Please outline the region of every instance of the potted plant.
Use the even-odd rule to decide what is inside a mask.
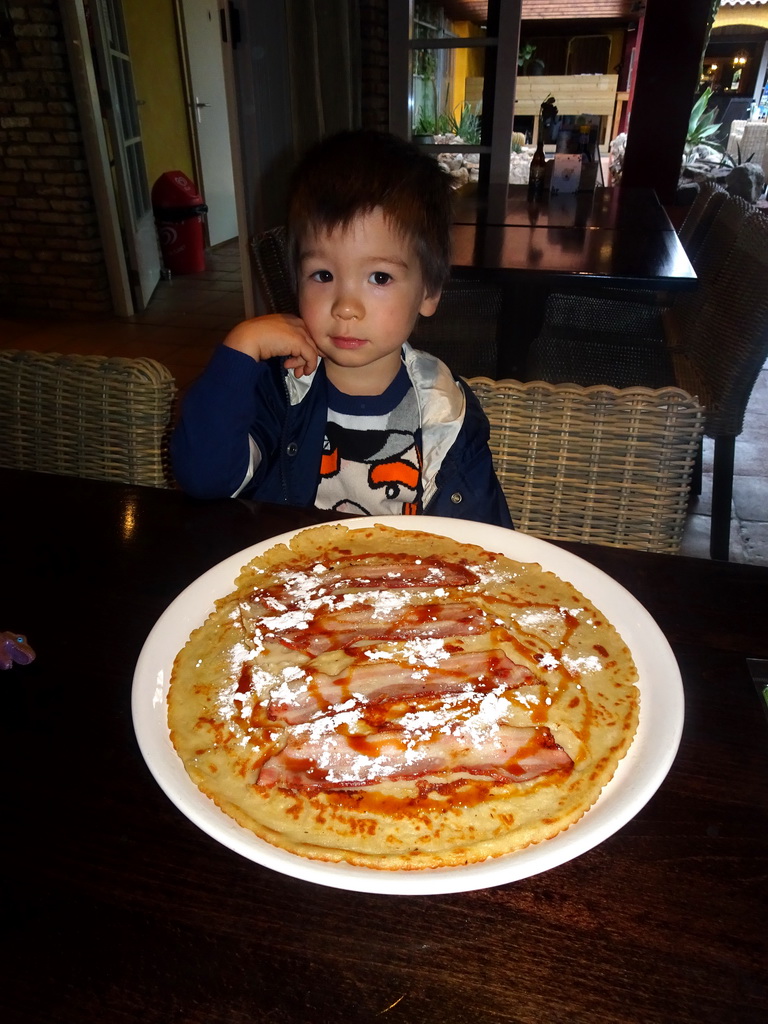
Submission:
[[[435,134],[437,134],[437,127],[435,119],[432,115],[427,113],[421,105],[417,111],[416,118],[412,127],[412,141],[419,143],[431,143]]]
[[[480,115],[472,107],[471,103],[465,102],[461,107],[457,119],[455,110],[451,114],[447,115],[448,127],[449,132],[459,137],[468,145],[480,145],[481,127]]]
[[[718,114],[716,109],[707,109],[709,102],[712,97],[712,90],[708,85],[695,103],[691,111],[684,149],[684,162],[689,162],[698,146],[705,145],[721,154],[725,152],[725,148],[716,138],[722,127],[720,123],[714,122]]]
[[[454,133],[453,120],[451,115],[441,112],[434,117],[420,106],[417,111],[417,116],[412,129],[412,141],[424,143],[431,143],[435,135],[445,135]]]
[[[518,54],[518,66],[522,75],[543,75],[545,66],[543,60],[534,56],[537,46],[528,42],[522,45]]]

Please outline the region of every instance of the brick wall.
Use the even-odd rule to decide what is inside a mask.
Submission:
[[[57,0],[10,0],[10,20],[0,40],[0,306],[6,311],[24,314],[104,314],[112,309],[100,237],[70,75]]]
[[[108,282],[57,0],[10,0],[10,21],[0,38],[0,312],[7,313],[56,315],[109,314],[112,310]],[[359,0],[362,49],[361,118],[365,127],[387,129],[388,123],[388,0]]]
[[[387,131],[389,120],[389,111],[388,0],[359,0],[360,33],[361,37],[361,117],[362,127]]]

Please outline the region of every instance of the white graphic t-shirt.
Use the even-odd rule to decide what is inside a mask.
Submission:
[[[421,433],[416,395],[403,364],[396,378],[383,394],[376,396],[351,396],[340,392],[328,381],[328,417],[324,440],[320,476],[315,503],[317,508],[361,515],[395,514],[400,515],[418,514],[421,510]]]

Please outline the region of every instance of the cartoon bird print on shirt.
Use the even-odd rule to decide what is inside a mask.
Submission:
[[[327,424],[322,454],[318,498],[327,498],[332,503],[321,507],[357,514],[373,514],[381,509],[382,496],[389,502],[395,503],[390,511],[405,515],[417,514],[421,471],[421,454],[413,432],[394,430],[344,430],[332,421]],[[370,503],[365,504],[365,495],[370,493]]]

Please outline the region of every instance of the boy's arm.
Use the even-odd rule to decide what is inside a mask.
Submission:
[[[268,401],[270,372],[265,362],[273,357],[283,357],[284,366],[298,377],[312,373],[317,367],[319,354],[301,319],[289,314],[274,314],[243,321],[228,334],[200,378],[192,386],[183,404],[181,419],[172,436],[171,449],[174,474],[182,489],[196,497],[211,498],[235,496],[251,481],[261,461],[275,446],[264,438],[275,439],[280,426],[275,420],[275,406]]]
[[[267,366],[223,344],[217,348],[203,374],[193,383],[183,403],[180,418],[171,438],[171,452],[174,476],[183,491],[200,498],[217,498],[235,496],[249,480],[259,463],[262,454],[250,435],[261,408],[259,393],[269,372]],[[264,407],[261,411],[271,418],[271,411]]]

